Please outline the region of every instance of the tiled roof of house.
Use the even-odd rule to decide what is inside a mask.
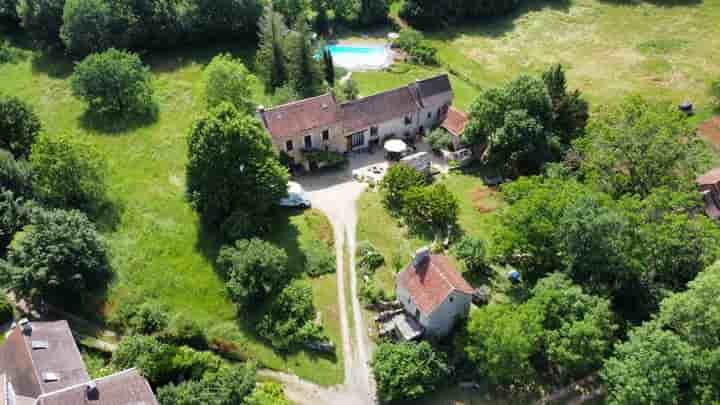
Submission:
[[[339,118],[338,107],[334,96],[331,92],[323,95],[302,100],[260,111],[260,113],[265,125],[272,137],[279,139],[287,138],[312,129],[331,125],[337,122]]]
[[[402,118],[406,115],[414,112],[419,109],[418,101],[411,91],[407,86],[341,104],[343,127],[346,132],[351,132],[361,130],[373,125],[379,124],[393,119]]]
[[[456,136],[461,136],[463,133],[468,122],[468,116],[464,113],[451,107],[450,107],[447,114],[445,121],[440,125],[445,129],[452,134]]]
[[[421,102],[425,106],[431,106],[438,105],[445,102],[447,93],[453,92],[449,77],[446,73],[441,75],[426,79],[417,81],[416,84]]]
[[[712,185],[716,184],[720,182],[720,168],[715,168],[697,178],[697,183],[702,186],[703,185]]]
[[[397,279],[398,286],[407,290],[422,313],[428,315],[435,311],[453,291],[469,294],[473,294],[473,289],[470,285],[455,268],[446,255],[430,255],[422,264],[416,267],[411,263],[405,270],[398,274]]]
[[[89,381],[89,377],[66,320],[55,322],[34,322],[30,324],[31,330],[27,332],[21,327],[17,327],[13,330],[5,343],[0,348],[0,371],[6,373],[17,394],[28,397],[37,397],[44,393],[51,392],[81,383]]]
[[[158,403],[146,379],[135,369],[131,369],[100,379],[94,380],[95,386],[94,390],[88,391],[88,383],[80,384],[55,392],[44,395],[38,398],[37,405],[157,405]]]
[[[345,132],[353,132],[415,112],[423,106],[436,105],[447,102],[447,94],[453,92],[447,73],[429,79],[419,80],[413,84],[344,103],[338,105],[332,93],[306,99],[259,111],[260,117],[271,136],[276,139],[285,139],[319,127],[325,127],[342,122]]]

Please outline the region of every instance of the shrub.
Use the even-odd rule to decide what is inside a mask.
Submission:
[[[63,208],[74,208],[90,212],[95,210],[106,201],[106,179],[107,167],[105,162],[90,144],[68,135],[51,136],[43,133],[38,139],[31,152],[30,160],[35,177],[34,187],[39,197],[46,202],[51,205]]]
[[[17,61],[20,56],[20,52],[15,48],[11,46],[7,40],[0,40],[0,64],[9,63]]]
[[[147,335],[162,331],[167,328],[169,321],[166,308],[159,304],[154,302],[147,302],[138,306],[136,311],[133,316],[129,319],[128,330],[131,333]]]
[[[196,321],[181,314],[179,314],[171,319],[168,326],[159,336],[164,342],[176,345],[183,345],[191,347],[197,350],[206,350],[208,347],[208,341],[204,330]]]
[[[12,153],[15,158],[27,158],[36,139],[41,129],[41,123],[31,106],[17,97],[0,95],[0,148],[4,149]]]
[[[317,243],[306,252],[306,271],[309,276],[314,277],[318,277],[327,274],[335,273],[336,267],[336,263],[335,256],[332,251],[321,243]]]
[[[20,298],[30,299],[42,297],[52,302],[65,304],[74,301],[103,286],[109,275],[109,265],[106,246],[95,226],[86,216],[77,211],[50,210],[39,211],[32,217],[31,224],[18,234],[12,244],[8,253],[9,271],[8,278],[10,289]]]
[[[33,196],[33,177],[31,165],[25,160],[16,160],[12,154],[0,148],[0,183],[3,189],[11,191],[18,196],[29,198]]]
[[[172,346],[162,343],[157,338],[150,336],[133,335],[124,337],[113,354],[111,364],[117,369],[122,370],[135,367],[139,368],[144,376],[155,386],[161,385],[174,380],[176,377],[176,371],[173,364],[173,359],[176,353],[177,349]]]
[[[14,320],[14,309],[12,304],[8,300],[4,293],[0,293],[0,325],[4,325]]]
[[[720,109],[720,79],[717,79],[711,83],[709,90],[709,93],[716,109]]]
[[[374,353],[371,365],[377,384],[378,396],[381,402],[392,402],[416,399],[428,393],[432,392],[445,381],[450,374],[446,360],[442,354],[435,352],[427,342],[422,342],[418,344],[408,343],[395,344],[391,343],[382,343]]]
[[[388,171],[382,182],[382,188],[384,192],[383,196],[383,200],[385,207],[394,212],[399,212],[403,205],[404,195],[407,191],[414,187],[424,186],[427,182],[426,177],[413,168],[402,164],[398,164],[391,167]]]
[[[358,244],[357,253],[359,259],[359,263],[361,267],[371,273],[381,266],[384,262],[384,258],[381,253],[377,250],[375,246],[368,241],[363,241]]]
[[[291,278],[288,268],[288,258],[286,252],[281,248],[259,239],[238,240],[234,246],[226,246],[221,249],[218,260],[218,265],[221,271],[227,278],[226,286],[232,300],[240,307],[263,300],[277,293]]]
[[[159,403],[163,405],[196,405],[201,404],[224,405],[234,405],[245,404],[256,385],[256,366],[249,362],[241,366],[223,366],[217,371],[205,373],[201,379],[188,381],[178,385],[171,384],[161,387],[158,391],[157,395]]]
[[[389,294],[382,288],[371,278],[369,281],[361,283],[359,295],[362,302],[368,305],[375,305],[393,300],[395,297]]]
[[[258,384],[249,397],[246,397],[245,402],[246,405],[291,405],[286,397],[281,384],[274,382],[265,382]]]
[[[309,162],[323,168],[335,168],[345,166],[348,162],[348,158],[343,154],[335,151],[313,150],[303,152],[305,159]]]
[[[252,96],[252,91],[251,87],[255,79],[252,75],[240,60],[234,58],[229,54],[221,54],[214,57],[210,63],[205,69],[203,76],[203,80],[205,88],[205,99],[208,107],[213,108],[224,102],[228,102],[233,105],[240,111],[250,113],[254,112],[254,104],[251,100]]]
[[[280,350],[288,350],[296,346],[312,341],[319,341],[326,340],[321,328],[312,323],[315,317],[315,307],[313,301],[313,295],[311,286],[303,282],[295,282],[284,289],[278,296],[273,303],[270,310],[259,324],[258,329],[260,335],[269,341],[272,346]]]
[[[12,191],[8,190],[0,189],[0,258],[5,257],[6,250],[12,241],[16,233],[21,231],[30,221],[32,212],[31,206],[27,203],[21,197],[17,197]]]
[[[359,88],[356,82],[350,77],[342,83],[338,85],[335,92],[336,96],[340,102],[350,101],[355,100],[359,97]]]
[[[403,50],[408,51],[420,44],[424,39],[424,35],[420,32],[411,28],[407,28],[400,31],[399,36],[397,40],[395,40],[394,45]]]
[[[413,29],[405,29],[401,31],[400,36],[395,43],[396,46],[406,52],[411,62],[423,65],[430,65],[437,64],[437,49],[428,43],[424,38],[423,34]]]
[[[114,49],[110,49],[104,52],[90,55],[77,65],[71,79],[72,90],[74,95],[85,100],[88,105],[89,111],[96,114],[105,115],[152,117],[157,113],[157,106],[154,98],[152,84],[152,76],[149,69],[145,66],[137,55],[129,52]]]
[[[465,236],[453,248],[455,256],[464,263],[467,270],[475,272],[483,270],[486,266],[485,257],[485,248],[484,243],[481,239],[469,236]]]
[[[427,142],[430,146],[433,151],[450,150],[453,145],[452,136],[444,129],[439,128],[434,130],[425,138]]]

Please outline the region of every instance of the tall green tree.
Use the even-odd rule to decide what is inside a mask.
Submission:
[[[288,172],[280,163],[274,151],[269,137],[258,120],[240,112],[230,104],[224,103],[194,123],[188,140],[187,191],[190,201],[206,223],[212,226],[222,226],[235,213],[247,213],[251,219],[262,220],[279,200],[287,195]]]
[[[486,378],[494,384],[516,384],[523,385],[531,383],[536,376],[536,372],[531,363],[531,358],[539,351],[543,328],[543,313],[535,306],[527,305],[515,306],[507,304],[493,303],[472,312],[467,327],[467,340],[465,351],[469,358]]]
[[[107,250],[104,242],[91,221],[83,214],[77,211],[51,210],[35,212],[31,219],[30,225],[17,235],[11,245],[7,257],[8,264],[3,272],[6,284],[18,297],[33,300],[42,298],[57,304],[76,303],[91,292],[103,287],[110,274]]]
[[[11,190],[0,189],[0,258],[5,257],[8,248],[16,233],[22,230],[30,222],[32,211],[31,206],[22,197],[18,197]]]
[[[323,49],[323,59],[325,79],[329,86],[333,87],[335,84],[335,69],[333,60],[332,55],[329,49]]]
[[[383,343],[379,345],[374,354],[370,365],[377,384],[378,396],[381,403],[390,403],[417,399],[432,392],[442,384],[449,375],[447,361],[442,353],[435,352],[427,342],[422,342],[418,344],[406,343],[395,344],[391,343]]]
[[[33,188],[34,177],[30,163],[25,160],[16,160],[10,152],[0,149],[0,181],[1,189],[5,189],[11,191],[17,196],[29,199],[34,197],[34,186]]]
[[[34,188],[39,198],[51,205],[62,208],[73,208],[92,213],[106,202],[106,188],[107,164],[92,145],[77,138],[66,134],[52,136],[47,134],[42,134],[32,149],[30,160],[34,176]]]
[[[324,81],[324,77],[320,63],[315,57],[316,49],[312,44],[311,32],[307,23],[305,20],[299,20],[296,24],[293,31],[289,36],[287,45],[288,67],[288,72],[291,84],[300,96],[303,98],[313,97],[321,94],[326,90]]]
[[[288,256],[284,250],[260,239],[238,240],[234,246],[226,246],[221,249],[218,259],[218,265],[227,279],[227,288],[231,298],[241,307],[262,301],[278,293],[287,282],[291,279],[292,275],[288,268]]]
[[[553,130],[563,144],[568,145],[575,139],[583,135],[589,118],[589,104],[582,96],[581,92],[577,89],[568,93],[565,71],[562,65],[557,64],[542,74],[542,78],[546,86],[552,102],[553,114]]]
[[[148,67],[144,65],[136,54],[116,49],[110,49],[104,52],[90,55],[77,65],[71,78],[72,91],[75,96],[84,99],[91,113],[103,115],[111,115],[125,117],[137,116],[144,117],[151,117],[158,112],[152,85],[153,77]]]
[[[370,26],[384,23],[387,21],[389,12],[389,5],[387,0],[360,0],[359,22],[364,26]]]
[[[295,26],[298,21],[302,20],[306,20],[309,5],[307,0],[274,0],[272,2],[274,10],[282,15],[289,26]]]
[[[27,158],[34,143],[42,127],[39,119],[31,106],[20,99],[16,97],[4,95],[0,94],[0,149],[4,149],[12,153],[15,158]]]
[[[252,101],[252,84],[255,78],[247,69],[240,60],[234,59],[230,54],[220,54],[212,59],[210,63],[205,69],[203,76],[205,88],[205,99],[208,107],[213,108],[224,102],[228,102],[235,106],[240,112],[254,113],[254,104]]]
[[[46,47],[54,48],[60,46],[60,30],[63,23],[63,11],[65,0],[19,0],[18,5],[18,13],[20,17],[22,26],[35,41]]]
[[[272,92],[276,89],[283,86],[288,81],[287,60],[285,54],[285,41],[289,31],[285,23],[282,15],[274,10],[272,2],[264,7],[263,14],[259,21],[258,28],[260,39],[260,43],[256,58],[256,69],[260,77],[264,83],[267,91]]]
[[[691,190],[694,186],[694,181],[699,171],[707,161],[707,154],[704,144],[688,120],[671,105],[650,102],[634,95],[628,98],[619,106],[611,109],[592,122],[588,130],[588,135],[578,142],[578,147],[583,156],[582,171],[602,189],[617,197],[627,194],[636,194],[643,198],[649,195],[654,189],[662,186],[677,190]]]

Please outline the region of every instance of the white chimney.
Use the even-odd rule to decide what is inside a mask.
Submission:
[[[423,265],[430,257],[430,248],[428,247],[424,247],[419,249],[415,252],[415,255],[413,261],[413,265],[416,269],[417,268]]]

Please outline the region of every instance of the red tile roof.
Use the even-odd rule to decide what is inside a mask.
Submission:
[[[720,182],[720,168],[715,168],[697,178],[697,183],[702,186],[705,185],[712,185],[716,184]]]
[[[379,124],[393,119],[404,118],[405,116],[415,112],[421,107],[411,89],[407,86],[360,99],[341,104],[343,127],[346,132],[358,131],[373,125]]]
[[[265,125],[272,137],[279,139],[291,137],[303,132],[311,130],[315,128],[328,126],[338,122],[340,116],[337,104],[333,94],[329,93],[323,95],[298,101],[261,111],[261,115]]]
[[[473,289],[470,285],[454,267],[446,255],[430,255],[418,269],[412,263],[402,272],[398,274],[397,279],[398,286],[407,290],[422,313],[428,315],[438,308],[453,291],[469,294],[473,294]]]
[[[456,136],[461,136],[463,133],[469,121],[468,117],[465,113],[450,107],[447,114],[445,121],[440,125],[452,134]]]
[[[447,102],[447,94],[452,95],[452,88],[447,73],[424,80],[419,80],[409,85],[341,104],[337,103],[332,93],[302,100],[260,111],[259,114],[271,136],[276,139],[285,139],[321,127],[325,127],[342,122],[344,131],[349,133],[394,119],[398,119],[417,111],[423,106],[433,106]]]
[[[69,326],[65,320],[55,322],[31,322],[32,330],[26,334],[19,325],[11,333],[6,342],[0,348],[0,372],[6,372],[18,396],[37,397],[44,393],[51,392],[81,383],[89,381],[89,377]],[[45,381],[42,374],[47,372],[54,373],[60,378],[56,381]],[[37,349],[32,348],[33,341],[47,343],[47,348]]]
[[[131,369],[103,378],[95,380],[96,388],[95,394],[88,394],[86,384],[81,384],[52,393],[44,395],[38,398],[37,405],[157,405],[158,403],[148,383],[136,369]]]

